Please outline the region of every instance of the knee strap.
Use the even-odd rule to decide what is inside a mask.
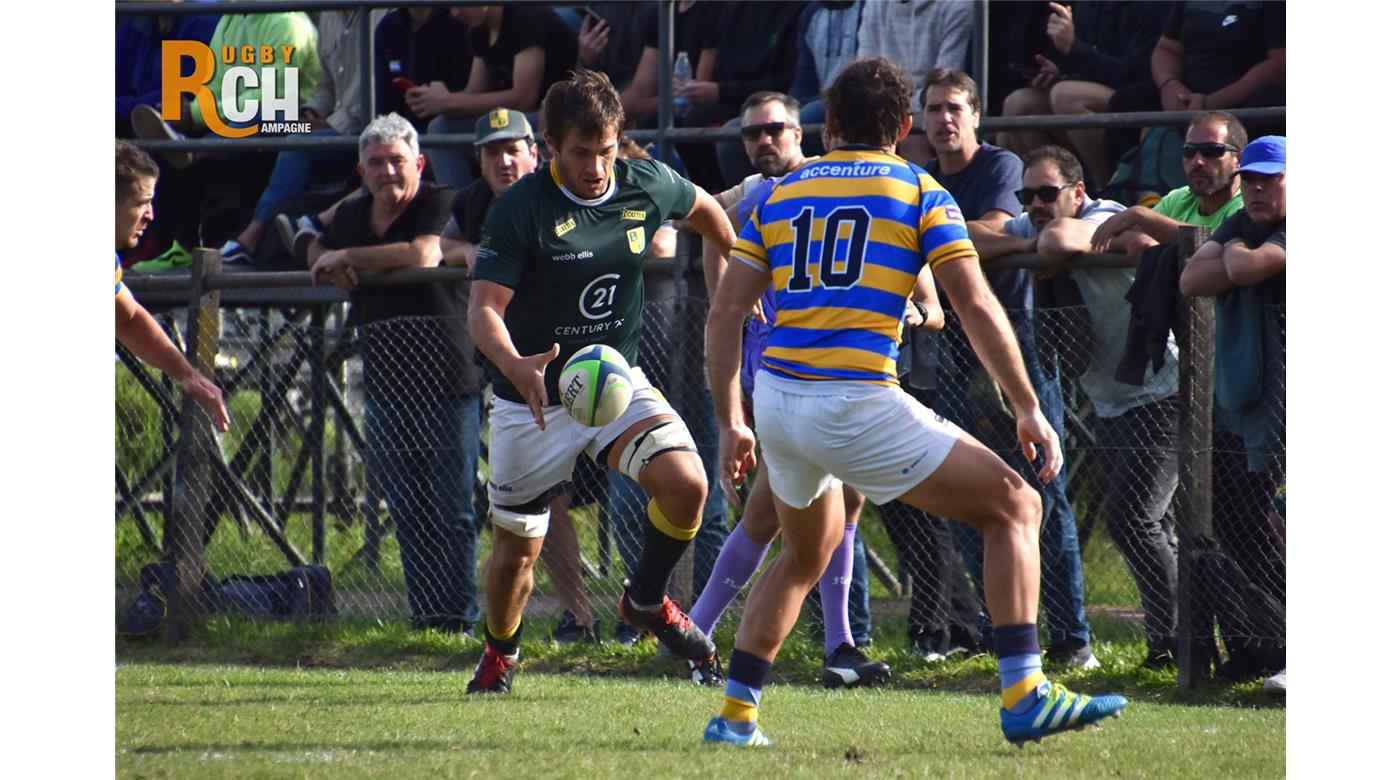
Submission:
[[[697,452],[694,441],[685,425],[676,418],[660,422],[640,434],[624,447],[619,460],[619,470],[639,482],[642,470],[655,458],[665,453],[675,451]]]
[[[546,491],[534,499],[526,503],[507,507],[492,504],[489,513],[492,523],[503,530],[523,538],[536,538],[544,535],[547,530],[549,518],[549,504],[558,493],[560,485]]]

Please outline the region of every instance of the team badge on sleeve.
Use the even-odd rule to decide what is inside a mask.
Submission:
[[[959,208],[955,205],[949,205],[945,207],[946,218],[950,221],[964,222],[965,220]]]

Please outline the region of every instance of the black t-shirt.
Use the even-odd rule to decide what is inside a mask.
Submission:
[[[1179,42],[1183,49],[1182,82],[1193,91],[1209,94],[1234,82],[1255,65],[1265,60],[1270,49],[1285,48],[1285,3],[1253,0],[1241,2],[1176,2],[1170,10],[1162,36]]]
[[[1286,219],[1269,228],[1262,228],[1252,220],[1244,209],[1240,209],[1222,222],[1210,239],[1223,245],[1232,240],[1240,239],[1248,249],[1257,249],[1265,243],[1273,243],[1286,250]],[[1266,303],[1277,304],[1284,303],[1286,287],[1286,272],[1281,272],[1264,280],[1256,286]]]
[[[517,54],[533,46],[543,47],[545,59],[544,75],[535,101],[537,105],[550,85],[557,81],[566,79],[569,71],[575,67],[577,55],[577,39],[573,32],[552,9],[540,6],[504,6],[502,13],[501,29],[494,44],[489,43],[489,30],[485,24],[471,28],[471,46],[476,55],[481,57],[487,68],[487,92],[508,90],[513,86],[514,62]]]
[[[394,78],[405,77],[420,85],[441,80],[450,91],[460,91],[467,86],[472,62],[472,50],[469,27],[445,8],[437,8],[417,31],[413,31],[407,11],[395,10],[386,15],[377,26],[374,35],[374,54],[376,109],[379,114],[396,112],[408,119],[421,131],[426,127],[427,119],[420,119],[408,109],[402,90],[392,84]]]
[[[380,402],[411,399],[425,395],[457,395],[478,391],[481,379],[471,360],[475,351],[467,327],[469,281],[359,286],[351,294],[351,323],[360,329],[366,393]],[[440,235],[447,222],[453,189],[422,182],[416,197],[380,237],[370,228],[371,196],[356,197],[342,204],[319,242],[328,249],[377,246],[410,241],[426,235]]]
[[[656,13],[648,14],[647,10],[655,11],[656,3],[649,3],[644,5],[633,2],[594,2],[589,7],[607,21],[609,29],[608,40],[599,69],[608,77],[619,92],[627,87],[635,74],[645,40],[656,37]],[[649,31],[643,26],[650,15],[651,26]]]
[[[457,192],[451,203],[450,212],[462,240],[474,244],[481,244],[482,230],[488,210],[496,197],[484,179],[476,179],[467,187]]]
[[[675,52],[687,52],[693,75],[698,67],[702,49],[718,47],[719,28],[713,22],[715,12],[721,7],[718,2],[698,2],[682,13],[676,5],[674,28],[674,42]],[[644,46],[659,50],[659,11],[656,3],[648,3],[642,15],[641,28],[645,31]]]

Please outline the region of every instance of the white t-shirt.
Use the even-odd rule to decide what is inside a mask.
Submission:
[[[1167,360],[1159,372],[1148,371],[1143,386],[1131,385],[1115,381],[1114,375],[1122,356],[1129,329],[1131,307],[1125,297],[1134,280],[1136,271],[1131,268],[1074,269],[1070,276],[1078,285],[1088,310],[1093,329],[1094,348],[1092,363],[1079,379],[1082,388],[1093,404],[1096,415],[1102,418],[1119,416],[1133,408],[1164,399],[1176,393],[1178,388],[1177,348],[1169,334]],[[1125,208],[1122,204],[1104,199],[1086,201],[1077,217],[1098,225]],[[1033,238],[1038,234],[1026,212],[1004,224],[1004,232],[1022,238]]]

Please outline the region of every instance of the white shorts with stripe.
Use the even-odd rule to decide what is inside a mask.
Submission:
[[[493,400],[489,418],[490,441],[488,494],[492,504],[503,507],[517,506],[529,502],[555,486],[570,479],[578,456],[585,451],[596,460],[601,450],[640,420],[659,415],[679,416],[658,390],[653,388],[641,368],[634,366],[630,371],[634,388],[632,401],[620,418],[604,427],[588,427],[574,420],[562,405],[546,406],[543,411],[546,426],[543,431],[538,428],[527,405],[497,397]]]
[[[754,408],[757,438],[761,444],[773,492],[784,504],[803,509],[839,481],[852,485],[877,505],[888,503],[919,484],[940,466],[963,431],[897,388],[856,381],[806,381],[781,378],[761,369],[755,379]]]

